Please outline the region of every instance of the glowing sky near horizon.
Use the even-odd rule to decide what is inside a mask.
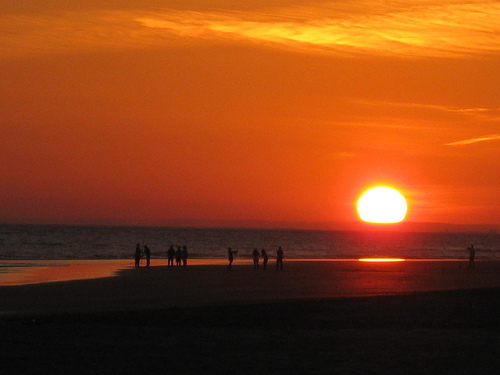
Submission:
[[[302,222],[307,223],[356,221],[355,199],[362,190],[381,183],[398,188],[409,201],[408,221],[500,225],[500,72],[500,3],[493,1],[249,1],[220,0],[206,1],[128,1],[104,0],[95,5],[82,0],[27,2],[0,2],[0,190],[0,222],[24,222],[161,224],[170,220]]]

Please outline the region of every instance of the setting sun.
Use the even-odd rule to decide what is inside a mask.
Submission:
[[[383,187],[379,186],[370,189],[364,192],[357,202],[357,210],[360,217],[363,221],[373,223],[395,223],[400,222],[405,218],[407,210],[407,205],[406,200],[401,193],[394,189],[389,187]]]
[[[360,215],[374,222],[412,221],[398,227],[422,230],[500,230],[500,106],[498,98],[500,83],[500,2],[443,0],[270,1],[146,1],[142,0],[60,1],[0,1],[0,98],[0,182],[0,223],[21,223],[199,227],[247,227],[348,230],[366,226],[354,208],[363,191],[375,186],[402,187],[409,206],[406,219],[401,208],[383,206]],[[398,225],[380,225],[392,230]]]

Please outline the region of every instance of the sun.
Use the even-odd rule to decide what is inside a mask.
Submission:
[[[393,188],[382,186],[378,186],[369,189],[363,193],[357,202],[357,209],[359,216],[363,221],[371,223],[396,223],[401,222],[405,218],[407,211],[407,204],[406,200],[402,194]]]

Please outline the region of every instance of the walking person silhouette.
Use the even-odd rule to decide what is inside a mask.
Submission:
[[[167,266],[173,266],[174,264],[175,250],[173,246],[174,245],[170,246],[167,252],[167,257],[168,261],[167,262]]]
[[[470,245],[467,249],[469,253],[469,268],[475,268],[475,256],[476,252],[474,246],[475,245]]]
[[[282,249],[281,246],[280,246],[277,251],[276,266],[276,270],[280,269],[282,272],[283,268],[283,260],[284,254]]]
[[[181,254],[182,262],[184,266],[187,266],[188,253],[187,246],[183,246]]]
[[[261,254],[263,258],[263,269],[265,270],[267,269],[268,257],[267,253],[265,249],[262,249]]]
[[[229,263],[229,267],[230,269],[233,262],[234,256],[239,251],[233,251],[231,247],[229,247],[228,250],[228,257]]]
[[[141,253],[140,245],[141,244],[137,243],[135,251],[135,267],[140,267]]]
[[[150,262],[151,252],[148,246],[146,244],[144,247],[144,253],[146,257],[146,266],[148,267],[150,266]]]
[[[252,253],[253,262],[254,266],[254,269],[258,269],[259,263],[259,251],[255,248]]]
[[[177,251],[175,253],[176,266],[180,266],[181,265],[182,255],[182,250],[180,246],[178,246]]]

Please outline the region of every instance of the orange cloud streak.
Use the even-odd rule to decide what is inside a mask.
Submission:
[[[458,141],[445,144],[447,146],[456,146],[467,145],[476,143],[480,142],[491,141],[500,140],[500,135],[498,134],[494,134],[492,135],[484,136],[475,138]]]
[[[411,56],[460,56],[484,54],[496,54],[500,52],[500,4],[486,1],[469,2],[465,4],[435,2],[409,1],[403,5],[378,1],[340,4],[336,2],[300,6],[272,7],[243,12],[234,10],[204,11],[162,9],[156,12],[141,10],[99,10],[52,12],[19,15],[5,14],[0,16],[3,32],[0,38],[0,50],[3,54],[56,53],[85,49],[108,48],[142,48],[176,43],[173,37],[197,39],[212,39],[221,42],[230,38],[260,43],[271,43],[309,52],[314,50],[330,53],[345,53]]]

